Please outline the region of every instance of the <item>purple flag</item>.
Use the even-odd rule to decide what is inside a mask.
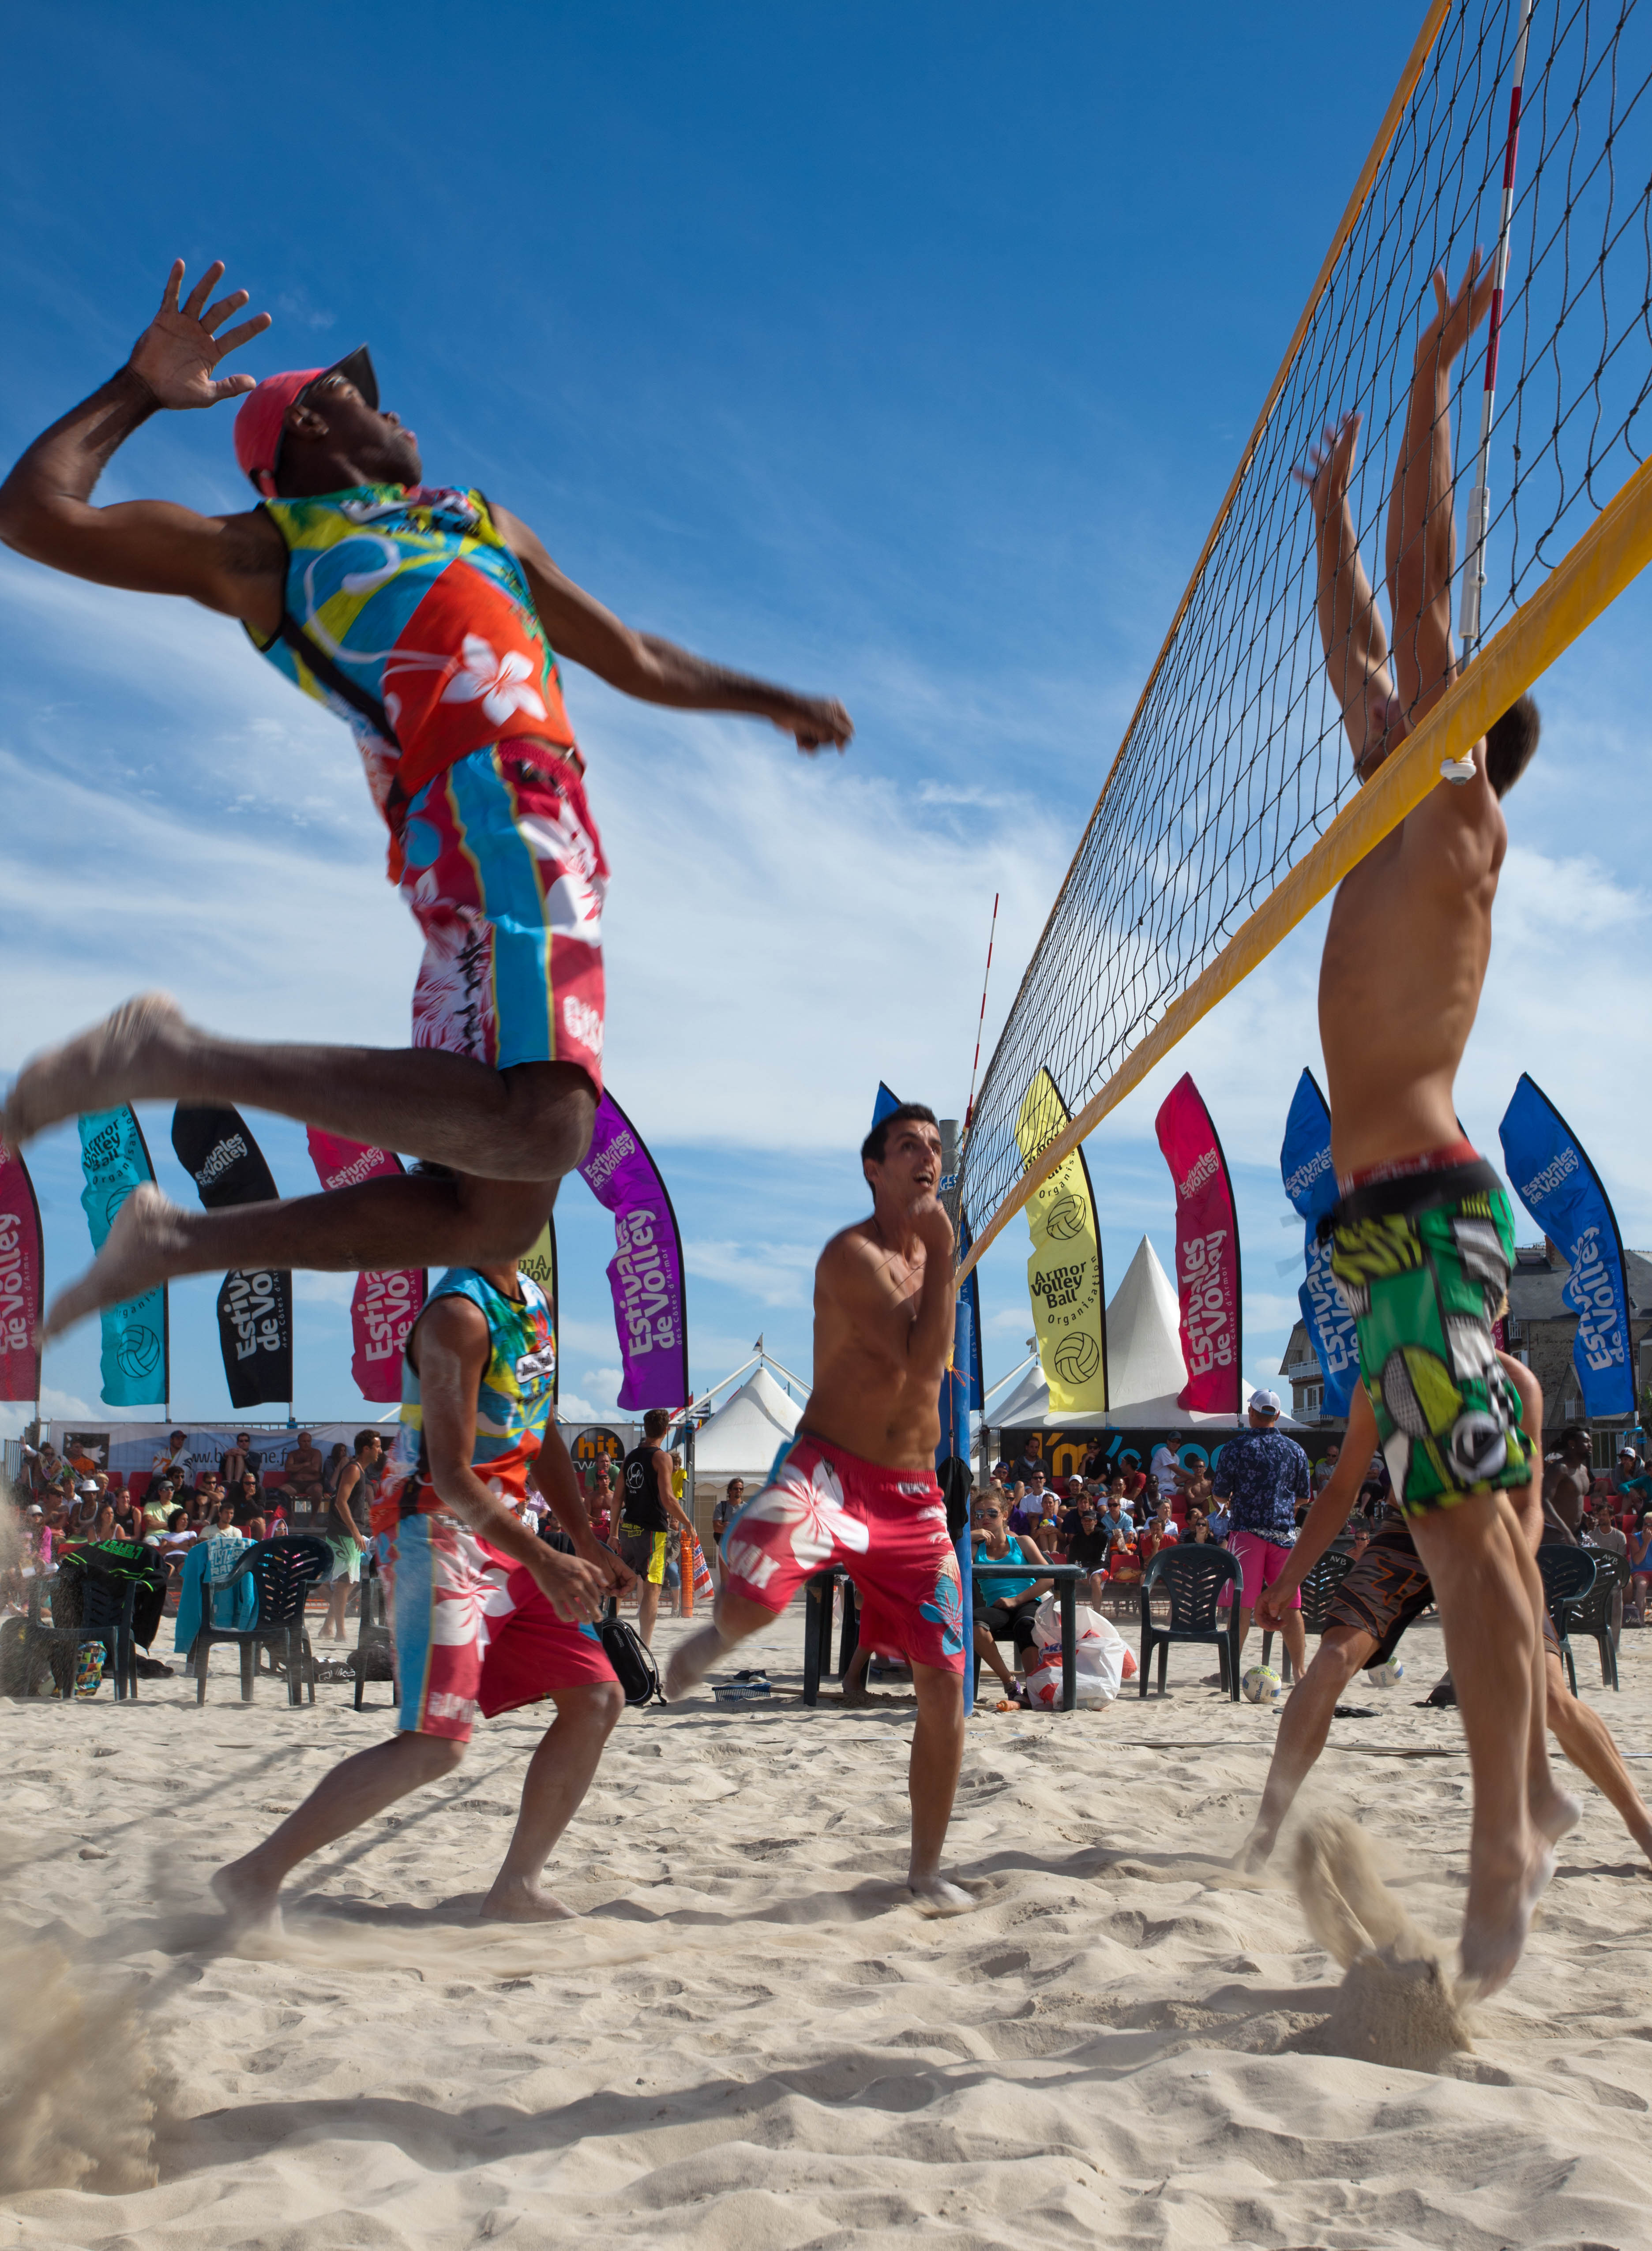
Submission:
[[[589,1151],[579,1170],[597,1199],[614,1217],[617,1253],[608,1267],[624,1377],[617,1404],[628,1412],[657,1407],[675,1410],[689,1403],[689,1389],[683,1257],[677,1221],[664,1184],[639,1134],[610,1094],[605,1092],[598,1107]]]

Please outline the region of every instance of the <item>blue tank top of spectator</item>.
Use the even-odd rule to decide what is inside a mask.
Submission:
[[[1295,1504],[1310,1494],[1311,1475],[1306,1454],[1299,1444],[1275,1429],[1244,1428],[1225,1444],[1217,1458],[1213,1479],[1213,1493],[1225,1504],[1232,1531],[1253,1534],[1279,1547],[1293,1546],[1296,1532]]]
[[[1032,1574],[1024,1578],[1010,1579],[994,1578],[982,1582],[983,1590],[989,1602],[1010,1600],[1036,1584],[1037,1574]],[[977,1560],[995,1565],[1011,1562],[1024,1564],[1026,1561],[1018,1537],[1012,1533],[1007,1535],[1005,1554],[1000,1557],[989,1556],[982,1548],[977,1551]]]

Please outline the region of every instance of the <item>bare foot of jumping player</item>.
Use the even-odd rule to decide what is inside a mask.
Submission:
[[[167,1278],[171,1272],[170,1255],[185,1214],[151,1183],[135,1187],[120,1208],[103,1245],[93,1263],[76,1281],[55,1295],[40,1331],[43,1343],[59,1334],[100,1307],[139,1298]]]
[[[186,1042],[188,1028],[177,1005],[168,994],[152,991],[129,1000],[97,1025],[34,1058],[23,1068],[6,1100],[0,1131],[6,1146],[13,1151],[49,1126],[74,1115],[112,1108],[148,1093],[148,1066],[159,1056],[176,1057]]]

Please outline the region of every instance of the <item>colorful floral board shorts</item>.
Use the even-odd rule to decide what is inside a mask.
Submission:
[[[585,1070],[600,1097],[605,1001],[600,925],[608,872],[578,769],[537,739],[490,745],[448,766],[412,799],[398,834],[403,865],[399,888],[425,936],[426,948],[413,1003],[413,1044],[470,1056],[500,1070],[529,1062],[568,1062]]]
[[[1433,1602],[1432,1585],[1403,1521],[1391,1516],[1378,1528],[1366,1550],[1336,1587],[1327,1612],[1327,1622],[1370,1635],[1378,1645],[1364,1667],[1369,1671],[1391,1662],[1406,1631]],[[1542,1620],[1545,1650],[1558,1657],[1560,1642],[1547,1610]]]
[[[1513,1264],[1514,1227],[1508,1195],[1493,1168],[1479,1160],[1431,1173],[1378,1181],[1347,1194],[1321,1223],[1332,1243],[1331,1267],[1356,1322],[1360,1365],[1399,1507],[1408,1516],[1450,1506],[1472,1493],[1524,1486],[1532,1476],[1517,1395],[1497,1361],[1492,1330]]]
[[[469,1741],[478,1710],[487,1717],[545,1699],[565,1688],[615,1679],[594,1629],[560,1620],[531,1574],[448,1516],[422,1513],[409,1515],[375,1541],[386,1598],[399,1700],[399,1729]]]
[[[860,1596],[860,1641],[876,1652],[961,1675],[965,1663],[961,1583],[940,1489],[933,1476],[875,1465],[816,1437],[804,1436],[781,1447],[763,1490],[745,1502],[729,1523],[722,1545],[728,1589],[779,1614],[811,1575],[834,1564],[846,1569]]]

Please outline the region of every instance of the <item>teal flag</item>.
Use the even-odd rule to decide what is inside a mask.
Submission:
[[[108,1405],[166,1405],[170,1389],[167,1294],[163,1285],[140,1298],[105,1308],[102,1313],[101,1397]],[[81,1197],[94,1252],[102,1248],[116,1215],[134,1188],[155,1179],[147,1147],[132,1108],[82,1114],[78,1119],[86,1183]]]

